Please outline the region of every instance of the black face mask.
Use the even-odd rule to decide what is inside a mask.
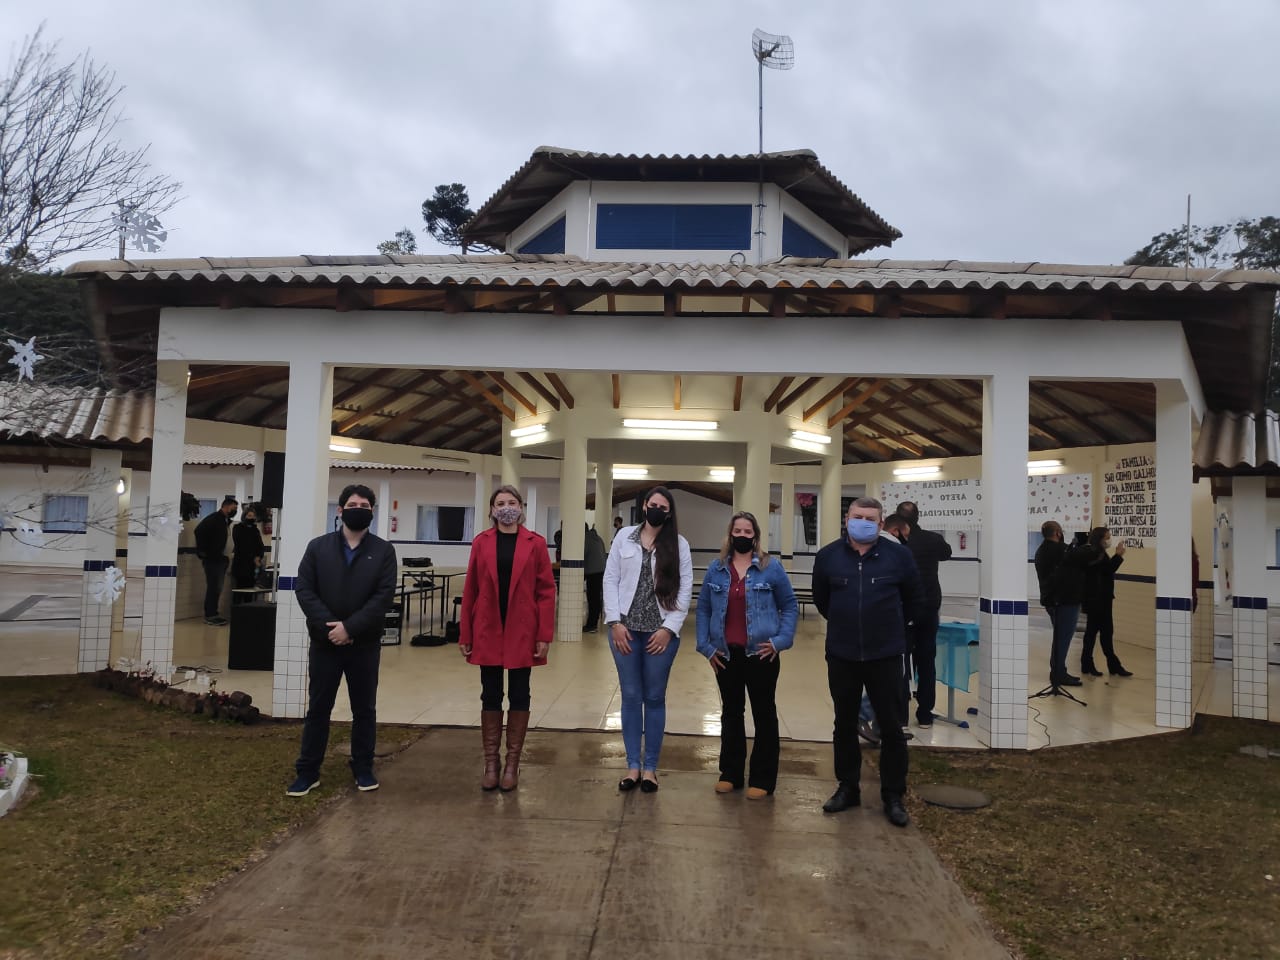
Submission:
[[[345,507],[342,512],[342,520],[345,526],[354,531],[365,531],[370,525],[373,518],[373,509],[362,507]]]
[[[732,536],[732,543],[733,551],[738,554],[752,553],[755,538],[743,536]]]
[[[651,526],[660,527],[665,523],[669,515],[665,509],[655,506],[650,506],[646,508],[646,520]]]
[[[244,517],[243,523],[247,525],[253,525],[257,523],[256,517]]]

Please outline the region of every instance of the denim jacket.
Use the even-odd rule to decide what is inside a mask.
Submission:
[[[798,618],[798,605],[789,579],[781,564],[775,560],[760,568],[758,557],[754,557],[745,575],[746,593],[747,653],[755,656],[761,643],[771,641],[775,649],[780,652],[792,647]],[[701,586],[696,609],[697,651],[709,659],[717,651],[728,656],[728,650],[724,632],[731,578],[730,569],[718,558],[710,564]]]

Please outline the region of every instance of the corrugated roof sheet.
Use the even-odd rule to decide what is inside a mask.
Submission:
[[[1267,410],[1260,418],[1250,413],[1208,411],[1202,422],[1194,453],[1194,464],[1197,471],[1207,474],[1229,474],[1235,472],[1280,472],[1280,418],[1275,411]]]
[[[19,382],[6,384],[0,390],[0,429],[10,437],[26,436],[72,440],[140,443],[150,439],[153,425],[154,399],[150,393],[116,393],[99,389],[87,390]]]
[[[1179,291],[1236,290],[1251,286],[1280,287],[1280,273],[1261,271],[1060,264],[945,261],[784,259],[760,265],[631,263],[590,261],[565,255],[415,256],[368,255],[348,257],[222,258],[80,261],[67,270],[69,275],[117,280],[201,281],[247,283],[394,285],[398,286],[567,287],[611,289],[675,288],[735,291],[800,289],[895,290],[998,290],[1018,292]]]

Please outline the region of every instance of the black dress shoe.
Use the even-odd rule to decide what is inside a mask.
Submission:
[[[627,792],[632,790],[637,786],[639,782],[637,779],[630,777],[626,777],[619,781],[618,786],[618,790],[621,792]]]
[[[1051,684],[1055,686],[1082,686],[1082,682],[1080,678],[1069,674],[1065,674],[1055,679],[1051,679]]]
[[[1128,671],[1121,664],[1114,667],[1109,667],[1110,674],[1114,676],[1127,677],[1133,676],[1132,672]]]
[[[846,809],[860,806],[860,791],[857,785],[841,782],[834,793],[823,805],[823,811],[829,813],[841,812]]]
[[[640,788],[643,793],[654,793],[658,791],[659,785],[656,780],[644,779],[642,778],[639,784]]]
[[[1097,677],[1103,676],[1102,672],[1098,670],[1092,665],[1083,665],[1082,663],[1081,670],[1082,675],[1085,675]]]
[[[884,810],[887,817],[892,824],[898,827],[906,827],[909,822],[909,817],[902,800],[901,796],[890,796],[884,800]]]

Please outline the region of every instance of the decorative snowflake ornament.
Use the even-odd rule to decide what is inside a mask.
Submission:
[[[116,223],[122,234],[127,245],[142,252],[155,253],[161,249],[160,245],[167,240],[167,233],[158,219],[135,208],[123,206],[116,218]]]
[[[34,381],[34,364],[45,358],[36,352],[34,347],[35,337],[33,336],[24,344],[9,337],[8,344],[15,352],[14,356],[9,359],[9,363],[17,366],[19,371],[18,378],[20,382],[25,377]]]
[[[106,570],[100,583],[94,588],[93,595],[96,601],[100,603],[114,603],[124,591],[125,585],[125,575],[119,567],[112,566]]]

